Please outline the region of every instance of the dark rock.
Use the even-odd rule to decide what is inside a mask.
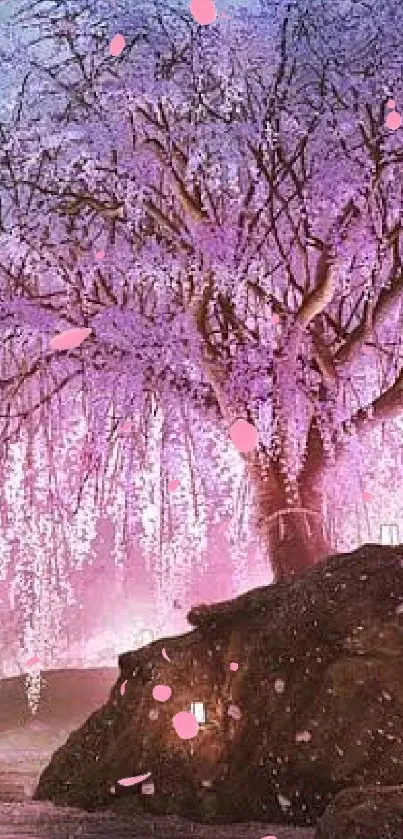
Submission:
[[[87,808],[122,806],[145,812],[189,815],[195,819],[227,822],[256,820],[302,824],[314,823],[337,793],[346,787],[380,783],[384,785],[403,783],[402,717],[403,713],[403,615],[398,607],[403,603],[403,548],[367,545],[352,553],[332,557],[295,581],[260,588],[225,603],[193,609],[189,618],[195,629],[186,635],[154,642],[145,648],[119,656],[120,676],[106,705],[90,717],[56,754],[42,776],[35,797]],[[189,709],[192,701],[205,702],[207,721],[193,741],[181,741],[170,723],[174,714]],[[156,794],[143,796],[140,786],[123,788],[115,784],[119,778],[151,772]],[[169,684],[173,695],[167,703],[156,703],[151,695],[154,684]],[[228,715],[230,704],[239,707],[239,720]],[[240,663],[236,673],[228,669],[231,660]],[[172,663],[167,662],[160,653],[165,646]],[[149,712],[158,708],[158,719],[150,719]],[[119,687],[128,680],[123,697]]]
[[[374,786],[348,789],[338,794],[316,826],[315,839],[371,839],[403,839],[403,784],[391,787]]]

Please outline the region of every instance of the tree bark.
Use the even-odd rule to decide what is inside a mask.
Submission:
[[[330,546],[325,535],[322,514],[307,508],[296,508],[288,510],[278,511],[262,523],[262,529],[265,542],[267,546],[273,571],[275,582],[291,580],[313,566],[323,561],[331,552]]]
[[[287,502],[281,478],[273,463],[262,467],[255,463],[249,465],[249,473],[255,493],[256,521],[258,532],[268,552],[275,582],[291,580],[308,569],[323,561],[332,552],[326,531],[326,525],[323,514],[323,497],[320,486],[320,479],[312,485],[305,470],[300,476],[299,487],[299,504],[290,506]]]

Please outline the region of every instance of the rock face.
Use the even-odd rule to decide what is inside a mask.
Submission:
[[[347,787],[376,784],[391,785],[403,783],[402,717],[403,713],[403,548],[367,545],[352,553],[332,557],[292,583],[280,583],[251,591],[230,602],[193,609],[188,618],[195,630],[182,636],[161,640],[119,658],[120,675],[107,703],[70,736],[41,776],[35,797],[89,809],[114,805],[132,810],[190,816],[195,820],[284,822],[303,825],[314,823],[337,793]],[[191,702],[205,703],[206,721],[193,740],[180,740],[171,723],[174,713],[191,710]],[[118,779],[150,772],[155,794],[144,794],[140,785],[124,788],[116,784]],[[157,683],[171,686],[172,697],[164,703],[153,700],[152,691]],[[230,670],[230,662],[238,662],[238,670]],[[164,646],[171,662],[162,656]]]
[[[314,839],[372,839],[400,839],[403,835],[403,786],[379,787],[375,786],[349,789],[341,792],[329,806],[317,826]]]

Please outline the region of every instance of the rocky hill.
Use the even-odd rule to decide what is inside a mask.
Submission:
[[[296,581],[256,589],[230,602],[194,609],[188,616],[195,630],[182,636],[161,640],[119,658],[120,673],[108,702],[68,738],[43,773],[35,797],[91,809],[105,806],[132,811],[191,816],[194,820],[283,822],[303,825],[315,822],[338,792],[351,786],[403,784],[403,547],[367,545],[352,553],[334,556]],[[171,723],[174,714],[192,710],[205,712],[206,719],[194,739],[181,740]],[[148,785],[119,786],[117,780],[150,772]],[[168,685],[173,693],[166,702],[157,702],[152,695],[154,686]]]

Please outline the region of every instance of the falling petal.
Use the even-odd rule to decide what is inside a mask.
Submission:
[[[117,33],[112,39],[110,43],[110,54],[114,57],[119,56],[122,52],[125,46],[125,38],[121,33]]]
[[[125,680],[122,684],[120,688],[120,693],[122,697],[125,694],[127,682],[129,680]]]
[[[386,118],[385,124],[388,129],[392,130],[396,130],[400,128],[402,124],[403,120],[401,115],[396,111],[391,111]]]
[[[386,104],[386,107],[389,109],[395,109],[396,105],[396,104],[395,100],[391,99],[389,99]]]
[[[100,250],[95,254],[96,258],[96,259],[101,260],[105,257],[105,252],[106,251]]]
[[[32,657],[26,661],[26,666],[29,667],[33,666],[39,663],[39,658],[36,656],[34,656]]]
[[[129,432],[132,428],[132,424],[131,420],[127,420],[120,428],[120,431],[124,433],[125,433]]]
[[[173,492],[174,491],[179,487],[180,483],[181,482],[177,479],[173,479],[168,482],[168,490]]]
[[[237,671],[239,666],[237,662],[231,662],[229,666],[231,671],[235,672]]]
[[[183,711],[177,713],[172,719],[173,727],[180,738],[185,740],[193,738],[196,736],[199,730],[199,725],[196,718],[193,713]]]
[[[171,660],[166,652],[165,648],[162,648],[162,654],[163,658],[169,662],[171,662]]]
[[[151,775],[151,771],[147,773],[142,775],[134,776],[123,778],[117,781],[118,784],[126,787],[141,783]]]
[[[192,0],[189,7],[191,13],[195,21],[201,25],[207,25],[213,23],[217,16],[216,9],[213,0]]]
[[[239,452],[244,453],[250,452],[256,448],[258,443],[258,435],[255,426],[245,420],[237,420],[232,425],[229,432],[231,440]]]
[[[172,693],[171,688],[167,685],[156,685],[153,689],[152,693],[153,697],[156,701],[163,702],[167,701],[171,697]]]
[[[52,338],[50,342],[50,346],[52,350],[63,350],[74,349],[81,345],[84,340],[89,336],[92,331],[92,328],[75,328],[64,331]]]

